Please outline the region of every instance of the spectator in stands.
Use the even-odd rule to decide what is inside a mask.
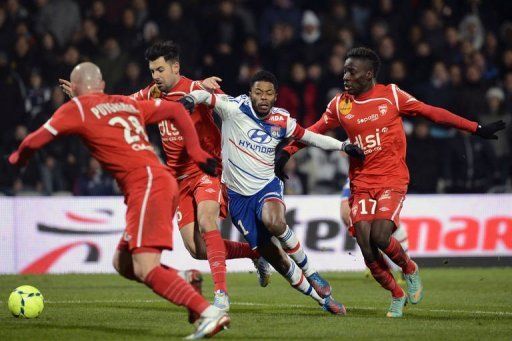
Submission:
[[[110,175],[104,173],[98,161],[94,158],[90,158],[89,165],[88,169],[83,175],[79,177],[75,186],[74,194],[82,196],[109,196],[115,194],[114,186],[114,182]]]
[[[174,1],[169,4],[167,11],[167,16],[159,24],[162,34],[162,38],[165,40],[171,40],[177,43],[180,47],[180,62],[181,72],[185,74],[193,74],[195,65],[196,65],[200,52],[201,40],[200,34],[195,24],[189,16],[185,16],[182,3],[178,1]],[[217,26],[213,23],[206,24],[203,26],[209,30],[216,28]]]
[[[430,125],[428,121],[418,119],[414,121],[414,133],[406,140],[408,145],[406,158],[411,178],[410,177],[409,193],[436,193],[439,179],[441,174],[441,165],[439,161],[439,150],[440,144],[439,140],[432,138],[430,134]]]
[[[115,88],[114,92],[117,94],[130,95],[140,90],[142,84],[147,83],[144,78],[141,74],[141,70],[139,64],[131,60],[127,65],[126,69],[125,74],[118,84]]]
[[[43,194],[47,195],[51,195],[55,192],[64,191],[63,175],[58,162],[53,156],[49,155],[45,157],[40,169],[41,178],[42,182],[42,190]]]
[[[71,0],[40,0],[35,2],[39,8],[36,21],[36,30],[40,35],[48,32],[52,33],[56,39],[59,46],[63,47],[70,41],[74,34],[74,33],[78,31],[81,25],[81,20],[80,9],[76,2]]]
[[[287,163],[284,169],[288,177],[285,183],[284,192],[285,195],[300,195],[305,194],[305,184],[306,178],[301,174],[297,172],[297,163],[295,159],[293,162]]]
[[[488,108],[484,115],[481,116],[480,122],[483,124],[489,123],[496,119],[506,121],[506,129],[497,133],[498,137],[498,140],[492,140],[491,143],[496,154],[499,167],[499,185],[505,185],[507,178],[510,177],[511,167],[512,164],[510,159],[511,157],[512,135],[512,114],[506,111],[504,105],[505,95],[503,90],[498,87],[493,87],[487,91],[486,96],[487,104]]]
[[[482,139],[475,139],[469,133],[458,131],[455,137],[451,138],[448,142],[443,144],[443,148],[444,156],[441,163],[443,168],[442,174],[445,185],[445,192],[450,193],[486,193],[495,185],[499,184],[499,173],[496,155],[489,141]]]
[[[291,31],[295,34],[300,31],[301,13],[295,6],[293,1],[289,0],[273,0],[272,5],[266,8],[262,15],[260,25],[260,38],[262,43],[265,44],[271,42],[273,34],[272,32],[276,25],[282,24],[291,26]]]
[[[8,56],[4,53],[0,51],[0,103],[2,103],[2,109],[0,129],[0,141],[4,143],[8,140],[7,136],[17,124],[21,124],[22,122],[25,110],[24,105],[24,99],[26,92],[24,84],[19,74],[9,67]]]
[[[44,83],[39,70],[35,69],[31,72],[30,81],[25,100],[25,108],[26,116],[24,121],[30,131],[33,131],[43,124],[49,118],[42,114],[48,101],[50,101],[51,95],[51,89]]]
[[[101,56],[96,61],[97,65],[102,71],[103,79],[105,80],[107,93],[111,92],[119,83],[125,73],[126,65],[128,64],[129,58],[127,54],[123,51],[121,49],[118,42],[115,38],[111,37],[106,40],[103,47]]]
[[[298,46],[300,53],[298,57],[303,64],[308,65],[312,63],[321,59],[327,51],[327,46],[322,37],[322,34],[319,17],[311,10],[306,10],[303,15],[302,20],[302,24],[300,38]]]
[[[307,79],[307,74],[306,67],[301,63],[294,63],[291,67],[290,74],[286,83],[279,88],[276,105],[287,109],[298,122],[302,126],[310,126],[318,119],[319,115],[316,111],[317,93],[317,88],[312,82]]]

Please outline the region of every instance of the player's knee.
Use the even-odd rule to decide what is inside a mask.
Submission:
[[[144,264],[136,263],[133,268],[133,272],[136,279],[141,282],[144,282],[147,276],[155,266],[152,264]]]
[[[370,233],[371,242],[378,246],[378,248],[382,250],[386,248],[389,244],[390,240],[390,234],[385,231],[381,230],[382,231],[374,232],[373,229],[371,235]]]
[[[122,275],[120,267],[120,261],[118,253],[116,253],[113,258],[112,260],[112,264],[115,270],[121,275]]]
[[[272,234],[276,236],[280,235],[284,233],[287,225],[285,220],[281,217],[274,217],[270,216],[264,223],[266,227]]]
[[[185,246],[191,257],[195,259],[199,259],[197,254],[195,245],[192,242],[192,246],[190,243],[185,243]]]
[[[123,264],[121,254],[118,250],[115,254],[112,261],[112,264],[117,273],[124,277],[129,279],[133,279],[133,271],[130,266],[130,268],[125,264]]]
[[[209,214],[202,214],[198,216],[198,220],[199,228],[201,232],[206,232],[214,230],[218,229],[217,228],[217,218],[215,215]]]

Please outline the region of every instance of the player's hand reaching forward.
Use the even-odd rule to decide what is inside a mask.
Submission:
[[[73,91],[71,86],[71,82],[67,80],[63,79],[59,79],[59,85],[63,92],[70,98],[76,97]]]
[[[505,129],[506,125],[504,121],[500,120],[483,126],[479,124],[474,134],[486,139],[498,139],[498,137],[495,133],[501,130]]]
[[[213,93],[216,90],[220,89],[219,81],[220,83],[222,80],[221,78],[214,76],[211,77],[207,78],[202,81],[201,84],[205,89],[206,90]]]

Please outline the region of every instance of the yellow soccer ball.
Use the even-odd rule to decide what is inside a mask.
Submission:
[[[10,295],[8,301],[8,307],[13,316],[21,318],[35,318],[39,316],[42,312],[44,308],[44,300],[43,296],[40,291],[36,288],[32,286],[27,285],[23,285],[13,290]]]

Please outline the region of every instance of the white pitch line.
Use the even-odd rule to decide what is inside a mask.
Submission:
[[[69,300],[61,301],[45,300],[45,303],[50,304],[91,304],[114,303],[151,303],[166,302],[162,299],[137,299],[135,300]],[[416,311],[422,311],[436,313],[453,313],[468,314],[485,315],[512,316],[512,312],[504,311],[485,311],[477,310],[473,311],[463,310],[435,309],[423,309],[415,308]],[[244,302],[232,302],[231,305],[250,306],[275,307],[298,308],[314,308],[310,305],[288,304],[278,304],[280,305],[266,303]],[[353,309],[358,310],[368,310],[372,311],[383,310],[373,307],[366,307],[354,306]],[[5,302],[0,301],[0,305]],[[349,306],[348,311],[352,310]]]

